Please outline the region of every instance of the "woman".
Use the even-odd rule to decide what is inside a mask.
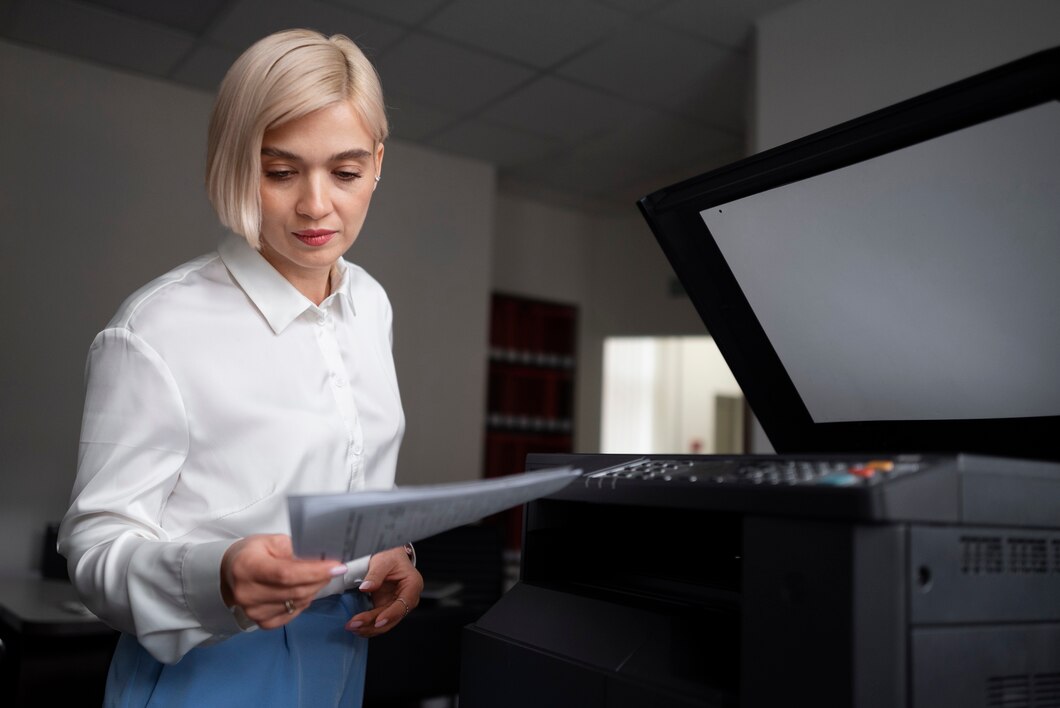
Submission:
[[[408,546],[345,563],[293,558],[285,501],[288,494],[391,488],[404,421],[391,354],[391,309],[383,289],[366,272],[341,258],[359,234],[380,175],[388,128],[376,71],[350,39],[294,29],[259,40],[235,62],[221,85],[208,131],[207,190],[223,224],[233,231],[216,252],[182,265],[133,294],[91,345],[87,367],[87,389],[77,478],[58,542],[83,601],[99,617],[122,632],[108,676],[107,705],[361,705],[367,639],[394,628],[417,604],[423,584]]]

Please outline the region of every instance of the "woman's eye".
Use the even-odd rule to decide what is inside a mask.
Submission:
[[[283,181],[288,179],[295,174],[293,170],[266,170],[265,174],[267,178],[278,181]]]
[[[357,172],[340,170],[334,173],[336,177],[342,181],[346,182],[350,182],[360,178],[362,173]]]

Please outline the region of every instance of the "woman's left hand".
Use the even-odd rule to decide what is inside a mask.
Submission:
[[[421,574],[415,569],[403,546],[374,554],[370,559],[368,571],[359,588],[362,592],[369,593],[373,603],[373,609],[354,615],[346,625],[346,629],[366,638],[377,636],[390,630],[418,605],[424,583]]]

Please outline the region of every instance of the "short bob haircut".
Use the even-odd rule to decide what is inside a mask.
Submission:
[[[253,247],[258,248],[261,217],[259,182],[261,171],[260,152],[264,133],[268,130],[340,101],[351,101],[378,145],[387,138],[388,126],[379,77],[373,66],[353,41],[342,35],[327,36],[311,30],[293,29],[272,34],[256,42],[237,59],[222,81],[209,123],[206,175],[207,193],[223,225],[244,237]]]

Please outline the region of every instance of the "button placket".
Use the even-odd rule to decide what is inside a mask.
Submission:
[[[353,489],[359,488],[359,479],[363,485],[363,437],[358,413],[352,393],[349,389],[349,375],[341,353],[336,333],[336,319],[333,314],[326,311],[317,316],[317,340],[325,360],[329,382],[338,410],[340,419],[346,433],[345,457],[348,474],[348,488]]]

